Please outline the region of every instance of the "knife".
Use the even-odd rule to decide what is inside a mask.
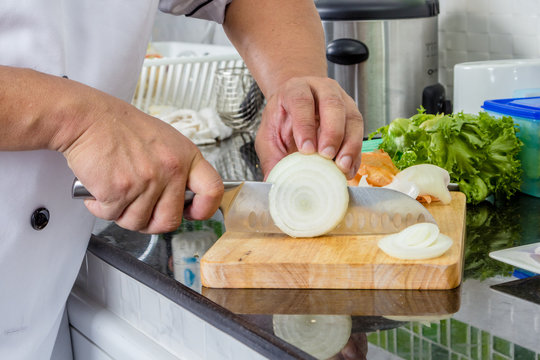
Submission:
[[[386,234],[398,232],[411,225],[422,222],[436,223],[435,219],[424,206],[407,195],[387,188],[348,186],[349,202],[347,213],[341,223],[327,235],[347,235]],[[269,212],[268,199],[271,183],[250,181],[224,181],[225,192],[220,205],[225,221],[226,231],[237,232],[277,233],[283,233],[274,223]],[[94,198],[79,180],[75,179],[72,189],[72,197],[77,199]],[[185,206],[189,205],[193,199],[195,193],[186,189],[185,196]]]

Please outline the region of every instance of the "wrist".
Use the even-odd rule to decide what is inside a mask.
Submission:
[[[65,141],[71,137],[67,134],[72,131],[73,126],[68,126],[73,116],[71,114],[78,113],[67,105],[74,102],[76,97],[66,84],[67,80],[30,69],[5,66],[0,66],[0,97],[2,101],[0,116],[0,150],[26,150],[49,149],[56,150],[60,149]]]
[[[47,148],[64,153],[76,142],[92,124],[99,117],[106,112],[104,101],[98,99],[99,95],[98,91],[75,81],[60,78],[53,80],[57,83],[53,91],[57,91],[58,99],[55,103],[51,105],[50,109],[44,116],[45,122],[54,124],[54,133],[48,140]]]

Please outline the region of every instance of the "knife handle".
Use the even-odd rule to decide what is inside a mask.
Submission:
[[[95,199],[94,197],[76,177],[72,186],[72,199]],[[184,206],[191,204],[195,194],[190,190],[186,190],[184,197]]]

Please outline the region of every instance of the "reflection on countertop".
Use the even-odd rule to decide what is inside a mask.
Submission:
[[[158,272],[172,278],[214,303],[243,318],[250,324],[261,331],[280,338],[317,358],[329,358],[328,353],[308,339],[327,336],[335,339],[336,353],[330,358],[343,359],[356,351],[360,359],[365,353],[369,342],[370,351],[403,358],[509,358],[528,355],[535,359],[540,355],[540,344],[535,345],[526,339],[540,333],[540,305],[529,298],[523,300],[523,293],[540,293],[538,276],[520,282],[518,286],[511,286],[491,291],[490,286],[515,280],[513,267],[489,258],[488,253],[492,251],[540,241],[540,198],[519,194],[509,201],[485,201],[479,205],[467,207],[467,223],[465,247],[464,282],[460,287],[450,290],[346,290],[260,289],[211,289],[202,287],[200,277],[200,259],[224,231],[223,218],[219,212],[208,221],[185,221],[176,232],[151,236],[126,231],[111,223],[101,223],[96,228],[94,240],[108,244],[142,261]],[[216,167],[224,179],[262,180],[262,175],[254,150],[254,139],[251,133],[238,133],[228,141],[201,149],[206,158]],[[514,308],[515,323],[508,332],[509,324],[505,321],[508,308],[500,309],[492,308],[500,302],[512,307],[526,307],[536,327],[532,330],[521,327],[517,322],[520,312]],[[492,317],[488,323],[482,314],[473,315],[479,304],[484,301]],[[492,300],[489,296],[507,296],[502,300]],[[305,332],[308,340],[298,336],[297,332]],[[344,327],[342,332],[336,327]]]

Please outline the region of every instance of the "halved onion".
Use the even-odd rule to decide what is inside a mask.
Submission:
[[[404,180],[414,183],[419,188],[419,195],[431,195],[437,197],[443,204],[447,204],[451,202],[451,196],[447,187],[450,181],[450,176],[447,170],[432,164],[422,164],[418,165],[414,165],[404,169],[395,175],[395,179]]]
[[[386,236],[380,239],[378,243],[379,248],[388,255],[396,258],[408,260],[417,260],[435,258],[441,256],[452,246],[453,242],[451,238],[439,232],[437,225],[430,223],[418,223],[408,227],[400,232]]]
[[[277,314],[273,316],[273,329],[275,335],[318,359],[327,359],[333,356],[342,350],[347,343],[350,337],[352,329],[352,321],[351,316],[347,315],[281,315]]]
[[[307,155],[297,152],[287,156],[275,165],[269,174],[267,181],[273,183],[269,195],[269,210],[274,223],[285,233],[293,237],[313,237],[322,235],[327,233],[336,227],[344,217],[347,210],[349,199],[346,177],[333,161],[316,154]]]

